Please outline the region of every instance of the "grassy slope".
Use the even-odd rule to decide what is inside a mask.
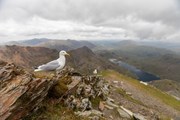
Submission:
[[[152,81],[149,83],[162,91],[167,92],[169,94],[177,97],[180,98],[180,83],[178,82],[166,79],[162,79],[164,80]]]
[[[109,70],[105,71],[101,74],[105,77],[109,77],[113,79],[126,81],[127,83],[132,85],[144,92],[148,93],[148,95],[152,95],[151,96],[156,98],[158,99],[167,105],[168,105],[179,111],[180,111],[180,101],[177,100],[171,96],[162,92],[159,90],[150,86],[146,86],[142,84],[137,80],[123,75],[116,72],[114,71]]]

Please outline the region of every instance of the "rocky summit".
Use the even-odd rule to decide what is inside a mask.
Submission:
[[[82,75],[81,73],[75,72],[74,68],[67,67],[60,71],[52,72],[38,72],[34,73],[28,72],[12,63],[11,64],[1,61],[0,64],[0,120],[20,120],[18,119],[26,120],[80,120],[129,120],[147,120],[152,119],[154,120],[163,119],[160,113],[152,107],[150,107],[132,97],[132,93],[125,91],[124,87],[125,81],[124,82],[116,80],[115,81],[113,77],[104,79],[101,75]]]

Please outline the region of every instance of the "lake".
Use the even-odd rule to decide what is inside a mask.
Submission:
[[[159,80],[161,78],[157,76],[152,74],[139,69],[134,66],[129,64],[122,61],[118,61],[115,59],[109,59],[110,61],[114,63],[120,65],[118,66],[122,67],[132,73],[136,75],[140,81],[147,82],[155,80]]]

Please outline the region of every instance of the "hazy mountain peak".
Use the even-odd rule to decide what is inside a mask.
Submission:
[[[95,45],[87,41],[80,41],[68,39],[68,40],[51,39],[43,38],[34,38],[34,39],[19,41],[13,41],[5,43],[5,45],[13,45],[28,46],[38,46],[45,47],[58,50],[59,51],[63,49],[64,50],[69,50],[76,49],[81,47],[86,46],[90,48],[94,48],[95,46]]]
[[[79,52],[81,51],[83,53],[94,54],[91,49],[86,46],[84,46],[75,50]]]

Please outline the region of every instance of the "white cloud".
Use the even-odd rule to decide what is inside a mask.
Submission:
[[[50,0],[0,0],[0,41],[4,40],[8,40],[35,37],[46,37],[61,38],[84,39],[143,39],[166,40],[180,40],[179,32],[180,34],[180,5],[178,0]]]
[[[82,23],[78,23],[69,21],[57,21],[49,20],[37,17],[38,16],[34,16],[32,19],[28,20],[24,23],[20,23],[15,21],[12,19],[9,20],[5,22],[1,22],[0,25],[0,32],[1,30],[0,36],[4,37],[9,36],[15,37],[20,36],[26,36],[31,37],[29,36],[35,37],[39,36],[43,37],[43,35],[46,36],[50,36],[55,38],[57,36],[61,38],[66,38],[66,39],[70,38],[83,39],[106,39],[106,37],[115,39],[116,38],[120,38],[124,39],[124,35],[127,34],[126,31],[120,28],[103,27],[88,25]]]

